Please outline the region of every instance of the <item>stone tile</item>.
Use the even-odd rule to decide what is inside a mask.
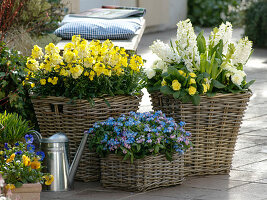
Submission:
[[[260,195],[260,196],[262,199],[267,198],[267,186],[266,184],[256,183],[251,183],[238,187],[230,189],[229,191],[236,193],[249,193],[253,195]]]
[[[236,169],[241,170],[252,171],[252,172],[254,171],[262,173],[267,173],[267,161],[265,158],[265,160],[257,162],[250,164],[249,164],[242,166],[236,168]]]
[[[218,192],[208,195],[206,195],[200,198],[194,199],[197,200],[231,200],[262,200],[262,196],[261,194],[257,194],[244,192],[226,191],[218,191]]]
[[[168,197],[169,198],[173,198],[185,200],[190,199],[196,199],[201,197],[207,194],[212,194],[216,192],[217,191],[213,189],[199,188],[182,184],[182,185],[171,187],[166,188],[155,191],[146,192],[145,195],[152,196],[157,199],[161,199],[158,197],[164,197],[164,198]]]
[[[139,195],[135,195],[128,197],[120,199],[117,200],[189,200],[192,198],[187,199],[189,198],[179,197],[174,197],[158,196],[152,196],[145,194],[141,194]]]
[[[204,176],[208,178],[219,179],[225,179],[239,181],[248,182],[246,183],[253,182],[258,182],[264,177],[266,177],[266,182],[267,180],[267,173],[255,172],[246,171],[236,170],[231,170],[229,174],[230,175],[216,175]]]
[[[224,190],[228,189],[242,185],[247,184],[247,182],[235,180],[224,179],[220,179],[209,177],[200,177],[202,178],[198,178],[190,179],[184,182],[183,186],[187,186],[189,187],[206,189],[219,190]]]

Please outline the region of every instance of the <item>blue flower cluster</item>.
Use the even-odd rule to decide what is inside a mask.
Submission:
[[[117,118],[110,118],[102,122],[97,122],[88,130],[89,134],[89,142],[91,150],[94,150],[101,155],[105,155],[107,153],[121,154],[127,157],[141,158],[148,155],[161,153],[165,153],[166,155],[170,155],[176,152],[183,154],[188,148],[192,148],[192,145],[190,141],[191,133],[184,130],[185,122],[176,123],[173,118],[168,117],[160,111],[141,113],[130,112],[128,116],[124,114]]]

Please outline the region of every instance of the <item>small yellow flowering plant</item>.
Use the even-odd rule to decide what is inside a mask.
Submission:
[[[39,151],[35,152],[35,146],[31,143],[33,143],[33,136],[28,133],[25,137],[26,142],[17,142],[12,146],[5,142],[4,149],[0,149],[0,173],[3,177],[5,181],[6,185],[5,186],[7,190],[17,188],[21,186],[26,183],[38,183],[49,185],[53,182],[54,178],[53,175],[48,174],[42,172],[43,166],[41,165],[45,155],[43,152]]]
[[[157,55],[160,59],[155,61],[151,67],[146,70],[147,80],[147,87],[149,92],[155,92],[159,91],[164,94],[171,95],[176,99],[178,99],[185,103],[190,101],[195,105],[200,104],[200,95],[214,96],[217,93],[236,93],[249,91],[249,86],[255,81],[246,82],[246,74],[243,69],[252,52],[252,42],[246,38],[240,39],[237,43],[231,42],[232,34],[232,25],[228,22],[220,24],[219,28],[215,27],[211,33],[207,42],[201,31],[197,37],[189,19],[184,21],[180,21],[177,25],[177,39],[170,46],[158,40],[153,43],[150,47],[153,53]]]
[[[122,95],[135,95],[139,94],[144,86],[144,82],[143,61],[141,57],[137,55],[129,55],[124,48],[116,47],[111,41],[107,40],[102,43],[98,40],[89,42],[79,36],[72,36],[72,42],[65,45],[63,53],[61,55],[59,48],[51,43],[45,47],[45,56],[41,48],[35,45],[32,51],[32,56],[28,58],[27,63],[28,75],[26,79],[26,83],[30,84],[32,92],[37,96],[63,96],[73,99],[77,98],[91,100],[95,97]]]

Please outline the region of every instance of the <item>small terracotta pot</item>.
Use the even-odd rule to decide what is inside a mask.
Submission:
[[[22,187],[13,189],[12,192],[11,200],[16,200],[16,198],[20,200],[40,200],[40,193],[42,189],[42,187],[40,183],[36,183],[32,184],[23,184]]]

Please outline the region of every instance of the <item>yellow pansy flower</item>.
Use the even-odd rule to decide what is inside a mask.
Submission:
[[[173,80],[172,82],[172,86],[173,90],[177,91],[180,90],[181,86],[181,85],[178,80]]]
[[[8,163],[13,161],[15,157],[15,156],[14,152],[10,157],[10,159],[9,157],[6,161],[6,163]]]
[[[89,76],[89,72],[87,70],[85,73],[84,71],[84,76]]]
[[[188,91],[189,93],[189,95],[193,96],[196,92],[196,88],[192,86],[190,86]]]
[[[15,185],[13,184],[7,184],[5,187],[6,190],[11,190],[15,189]]]
[[[35,83],[31,83],[31,87],[34,88],[35,87]]]
[[[51,185],[54,180],[54,176],[52,175],[46,175],[42,177],[47,181],[45,181],[45,185]]]
[[[179,74],[183,76],[185,76],[186,75],[184,71],[182,70],[178,70]]]
[[[36,160],[30,163],[32,164],[30,165],[32,169],[39,169],[41,167],[41,163],[38,161]]]
[[[31,161],[29,157],[25,155],[22,156],[23,163],[26,167],[31,165]]]
[[[45,85],[46,83],[46,79],[41,79],[40,81],[41,85]]]
[[[32,50],[32,57],[35,59],[41,58],[43,56],[42,47],[41,49],[38,45],[34,45],[34,48]]]

